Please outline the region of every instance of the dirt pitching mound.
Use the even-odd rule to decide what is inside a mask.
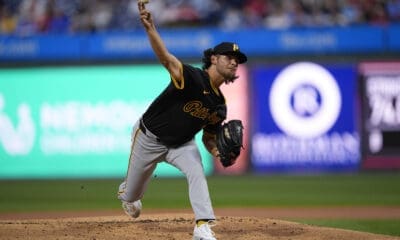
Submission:
[[[71,239],[98,240],[103,239],[108,240],[115,239],[122,240],[126,239],[133,240],[185,240],[192,239],[193,224],[193,216],[189,214],[176,214],[172,215],[144,215],[135,221],[125,216],[90,217],[82,218],[47,219],[11,220],[0,220],[0,239],[26,239],[37,240],[46,239],[73,240]],[[217,239],[254,240],[276,240],[280,239],[303,240],[340,240],[364,240],[395,239],[400,240],[400,238],[361,232],[313,226],[302,224],[260,217],[230,217],[219,217],[217,225],[212,228],[216,234]]]

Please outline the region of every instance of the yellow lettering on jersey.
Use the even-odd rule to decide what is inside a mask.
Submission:
[[[205,120],[206,120],[210,123],[208,124],[215,124],[223,119],[219,118],[216,112],[214,112],[211,114],[210,115],[210,111],[208,108],[204,107],[201,101],[191,101],[187,103],[186,103],[183,108],[183,111],[189,113],[191,116]]]
[[[183,109],[184,112],[186,112],[195,117],[203,119],[203,120],[207,118],[209,114],[209,109],[208,109],[204,107],[203,106],[202,102],[198,101],[193,101],[186,103]]]

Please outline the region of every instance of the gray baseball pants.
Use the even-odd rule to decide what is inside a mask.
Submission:
[[[179,169],[186,177],[188,184],[190,201],[196,220],[203,219],[215,219],[215,217],[210,198],[206,179],[199,151],[194,139],[176,148],[169,148],[159,142],[156,136],[147,129],[143,132],[139,127],[140,119],[133,127],[131,143],[131,150],[128,169],[126,177],[119,187],[118,198],[124,201],[133,202],[142,198],[146,190],[147,186],[158,162],[165,161]]]

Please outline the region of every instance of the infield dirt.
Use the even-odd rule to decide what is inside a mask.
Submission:
[[[0,239],[28,239],[35,240],[48,239],[71,240],[73,239],[98,240],[102,239],[107,240],[115,239],[122,240],[126,239],[135,240],[184,240],[192,239],[192,233],[194,224],[193,219],[193,215],[185,212],[170,214],[165,213],[159,214],[152,213],[144,214],[134,221],[125,215],[60,218],[42,219],[29,218],[20,220],[14,219],[6,219],[0,220]],[[213,229],[216,234],[217,239],[242,240],[329,240],[400,240],[400,238],[391,236],[373,234],[362,232],[314,226],[286,221],[260,216],[249,217],[233,216],[223,216],[219,215],[217,224]]]

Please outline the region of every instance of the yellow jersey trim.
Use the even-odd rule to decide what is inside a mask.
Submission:
[[[184,82],[183,67],[181,62],[180,64],[180,71],[182,78],[183,79],[174,79],[171,75],[171,79],[174,84],[175,88],[182,90],[184,88],[184,84],[185,80]]]

